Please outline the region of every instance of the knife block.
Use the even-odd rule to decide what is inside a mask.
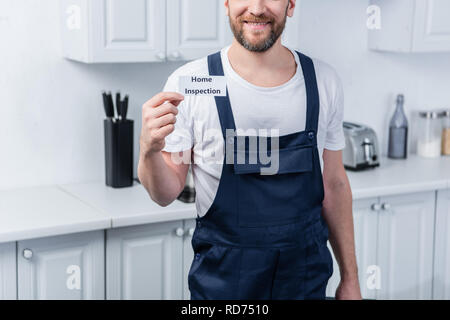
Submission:
[[[114,122],[110,119],[104,119],[104,126],[105,152],[105,175],[106,185],[115,188],[120,188],[132,186],[133,182],[133,140],[134,124],[133,120],[125,119],[127,120]]]

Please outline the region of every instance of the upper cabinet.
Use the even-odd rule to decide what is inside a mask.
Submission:
[[[132,1],[122,0],[64,0],[60,3],[62,32],[63,55],[70,59],[88,63],[107,62],[140,62],[159,61],[165,59],[166,36],[166,5],[164,0],[136,0]]]
[[[193,60],[218,51],[227,45],[231,43],[233,36],[228,22],[228,18],[225,14],[224,0],[167,0],[167,60]]]
[[[232,37],[222,0],[135,0],[131,1],[123,0],[62,0],[60,5],[62,33],[63,55],[69,59],[89,63],[128,62],[160,62],[170,60],[192,60],[216,51],[231,42]]]
[[[450,52],[450,1],[446,0],[371,0],[370,4],[380,7],[381,21],[380,29],[373,29],[369,30],[369,48],[374,50],[400,52]]]

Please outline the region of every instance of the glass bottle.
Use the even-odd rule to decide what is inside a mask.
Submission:
[[[389,129],[389,138],[388,157],[394,159],[407,159],[408,131],[408,122],[403,108],[404,104],[404,97],[401,93],[397,96],[396,105],[397,103],[396,109],[391,119]]]

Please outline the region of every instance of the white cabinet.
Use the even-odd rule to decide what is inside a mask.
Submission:
[[[16,242],[11,242],[9,243],[0,243],[0,300],[14,300],[17,298],[16,277]]]
[[[63,55],[70,59],[88,63],[99,62],[139,62],[160,61],[165,59],[166,6],[165,1],[157,0],[135,0],[131,1],[123,0],[61,0],[60,5],[60,20],[63,49]]]
[[[374,299],[431,299],[432,295],[433,261],[433,239],[435,216],[435,200],[436,192],[427,192],[359,200],[355,201],[353,210],[354,220],[356,255],[358,264],[360,285],[363,298]],[[327,288],[327,295],[333,296],[339,282],[338,267],[334,259],[334,273]]]
[[[376,298],[385,299],[432,299],[433,255],[433,239],[435,216],[435,192],[425,192],[399,196],[383,197],[381,204],[383,208],[379,215],[378,242],[378,262],[381,273],[381,287]]]
[[[107,287],[107,299],[127,299],[178,300],[182,298],[182,253],[184,230],[182,221],[176,221],[112,229],[107,231],[107,257],[106,261]]]
[[[381,28],[369,30],[369,47],[374,50],[401,52],[450,52],[450,1],[446,0],[371,0],[370,4],[379,6],[381,15]]]
[[[105,272],[104,257],[104,231],[95,231],[91,232],[74,234],[21,241],[17,242],[18,278],[18,299],[104,299]]]
[[[63,55],[70,59],[88,63],[119,62],[159,62],[169,60],[190,60],[202,57],[218,50],[231,42],[232,37],[222,0],[98,0],[94,1],[84,0],[62,0],[60,8],[63,50]]]
[[[63,49],[63,55],[70,59],[88,63],[99,62],[139,62],[160,61],[165,59],[166,33],[166,6],[165,1],[157,0],[136,0],[132,1],[122,0],[63,0],[60,4],[61,30]]]
[[[435,238],[434,263],[433,288],[433,298],[443,300],[441,299],[450,300],[450,218],[450,190],[442,190],[438,192],[437,201],[436,219]]]
[[[231,43],[233,36],[228,22],[228,18],[225,14],[224,0],[167,0],[167,22],[167,60],[193,60],[218,51],[227,45]]]

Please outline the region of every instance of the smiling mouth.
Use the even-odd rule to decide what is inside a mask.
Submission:
[[[265,28],[271,24],[271,22],[270,21],[260,22],[262,21],[254,22],[256,21],[251,21],[243,20],[244,24],[254,30],[261,30]]]
[[[261,22],[249,21],[244,20],[243,22],[246,24],[253,25],[266,25],[270,24],[270,21]]]

